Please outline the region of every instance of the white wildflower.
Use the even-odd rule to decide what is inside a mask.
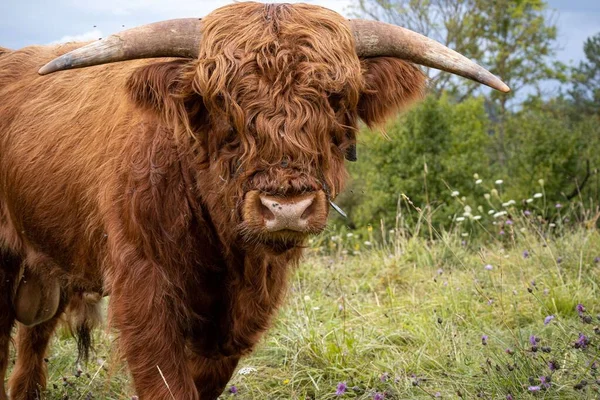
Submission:
[[[465,218],[463,217],[457,217],[456,220],[457,222],[461,222],[465,220]]]
[[[482,183],[482,179],[478,179],[475,181],[475,185],[476,184],[478,185]]]
[[[474,179],[479,179],[479,177],[478,173],[475,173],[473,176]]]
[[[451,196],[453,197],[457,197],[459,194],[459,192],[457,191],[452,191]]]
[[[466,237],[470,236],[469,235],[469,234],[465,232],[466,233],[462,233],[461,236]]]
[[[535,193],[533,196],[533,198],[538,199],[538,198],[542,198],[543,196],[543,194],[541,193]]]
[[[248,375],[252,373],[257,371],[257,369],[253,367],[242,367],[238,372],[239,375]]]
[[[346,236],[348,238],[350,238],[354,236],[353,233],[347,233]]]
[[[544,186],[544,182],[545,183],[544,179],[539,179],[538,182],[541,186]]]
[[[503,180],[499,179],[495,181],[496,186],[497,185],[501,185],[503,184]]]
[[[488,213],[490,215],[494,214],[495,212],[495,210],[489,210]]]
[[[489,200],[491,196],[490,195],[489,193],[485,193],[484,196],[485,199],[488,200]]]
[[[369,241],[366,241],[363,243],[367,246],[371,246],[373,244]]]
[[[535,200],[532,198],[528,198],[526,201],[526,203],[531,203]]]
[[[480,220],[482,218],[481,215],[477,215],[472,218],[475,220]]]
[[[496,213],[492,216],[495,218],[501,217],[508,214],[506,211],[501,211]]]
[[[556,227],[556,224],[555,223],[551,223],[550,222],[549,227]]]

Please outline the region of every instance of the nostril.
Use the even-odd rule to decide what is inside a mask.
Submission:
[[[308,219],[313,212],[316,206],[316,202],[314,200],[314,196],[311,200],[311,203],[306,208],[300,217],[300,219],[304,220]]]
[[[275,215],[269,208],[269,207],[264,204],[260,204],[260,211],[263,218],[267,220],[271,220],[275,219]]]

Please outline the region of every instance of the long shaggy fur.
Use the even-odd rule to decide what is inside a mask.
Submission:
[[[33,273],[61,280],[61,301],[57,315],[42,324],[17,331],[17,363],[9,384],[12,399],[33,399],[45,384],[43,354],[62,310],[71,314],[84,356],[96,310],[78,297],[87,292],[110,294],[109,320],[120,333],[120,344],[140,399],[215,399],[223,389],[241,356],[249,353],[265,331],[284,295],[289,269],[301,258],[301,240],[273,246],[242,218],[245,197],[250,191],[285,196],[318,191],[333,199],[342,189],[345,181],[344,154],[355,141],[359,118],[373,126],[420,95],[425,81],[417,68],[403,61],[387,59],[358,60],[346,21],[334,12],[310,5],[237,3],[215,11],[204,19],[200,57],[196,60],[139,60],[39,76],[36,70],[50,60],[83,44],[25,48],[0,54],[0,252],[10,253],[12,258],[0,260],[0,275],[9,277],[24,259]],[[0,302],[0,379],[5,373],[8,354],[7,345],[14,319],[9,297]],[[6,400],[6,394],[0,380],[0,400]],[[170,393],[157,369],[158,365],[170,387]]]

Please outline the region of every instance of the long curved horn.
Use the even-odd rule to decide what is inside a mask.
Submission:
[[[505,93],[510,91],[509,87],[490,72],[455,51],[450,49],[438,42],[415,32],[398,26],[377,21],[353,19],[349,21],[355,38],[357,55],[364,57],[389,56],[410,61],[421,65],[446,71],[473,80]]]
[[[104,39],[94,42],[56,58],[41,68],[38,73],[43,75],[58,71],[129,60],[145,58],[168,57],[197,58],[199,50],[201,36],[200,32],[201,20],[197,18],[185,18],[162,21],[134,28],[112,35]]]

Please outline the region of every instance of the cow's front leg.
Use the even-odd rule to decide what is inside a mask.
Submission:
[[[125,357],[134,382],[135,388],[140,400],[198,400],[198,394],[186,360],[185,347],[185,338],[183,326],[185,321],[185,307],[179,295],[173,292],[173,282],[155,266],[139,263],[129,266],[120,266],[118,271],[122,272],[112,283],[110,302],[110,307],[113,321],[120,332],[120,348]]]
[[[239,357],[236,356],[213,359],[206,358],[195,354],[190,357],[189,361],[190,369],[194,377],[194,381],[201,400],[216,400],[224,390],[234,371],[239,361]]]

